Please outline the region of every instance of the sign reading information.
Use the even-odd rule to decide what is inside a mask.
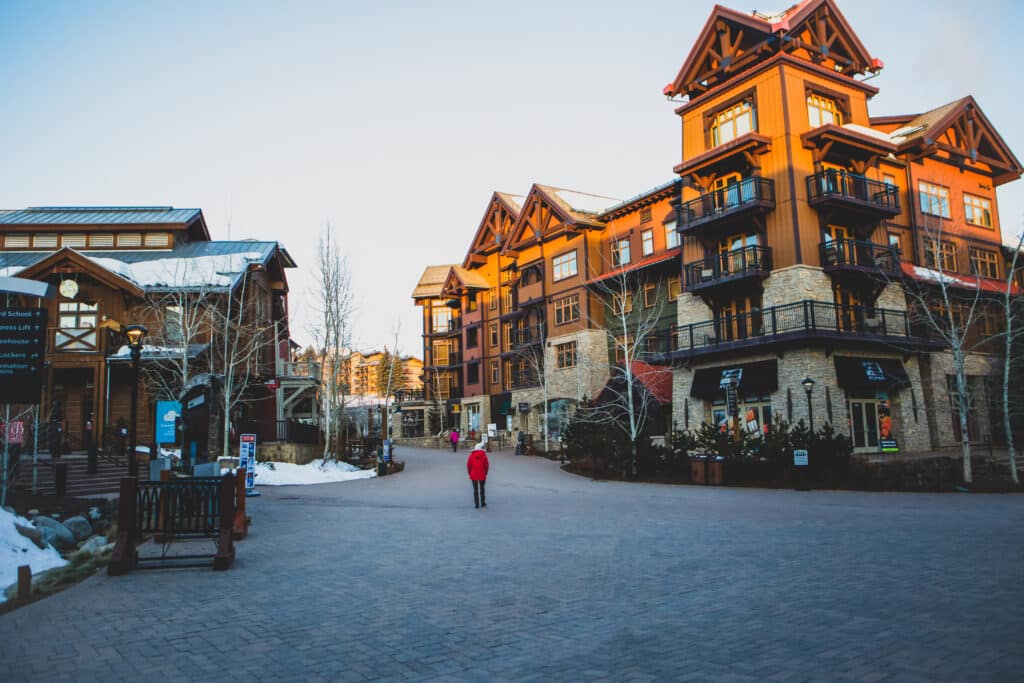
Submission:
[[[40,402],[46,341],[47,310],[35,308],[0,308],[0,403],[15,403],[36,404]]]

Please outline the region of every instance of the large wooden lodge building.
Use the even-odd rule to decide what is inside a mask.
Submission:
[[[0,275],[50,282],[60,292],[51,300],[24,299],[18,305],[48,308],[43,390],[39,398],[41,425],[56,414],[63,423],[67,448],[80,449],[86,444],[87,423],[92,423],[92,437],[101,444],[118,423],[128,424],[133,373],[123,329],[134,322],[148,327],[141,358],[142,369],[185,353],[196,376],[215,374],[219,371],[211,355],[221,340],[220,331],[209,320],[193,334],[184,336],[180,305],[183,300],[172,295],[201,297],[205,305],[218,306],[232,296],[243,321],[260,321],[259,346],[249,365],[248,391],[231,419],[233,431],[257,429],[260,442],[291,440],[290,423],[301,417],[308,420],[317,416],[319,369],[291,360],[295,344],[289,339],[287,270],[296,267],[287,251],[277,242],[212,240],[201,210],[158,206],[150,207],[41,207],[0,211]],[[175,395],[157,396],[158,383],[142,381],[138,409],[138,444],[154,442],[155,399],[176,399]]]
[[[903,451],[923,451],[959,443],[959,415],[951,399],[951,352],[922,323],[912,292],[930,292],[942,278],[965,300],[1005,292],[1007,250],[1003,245],[996,189],[1020,177],[1023,168],[971,95],[918,114],[871,116],[868,103],[878,91],[869,81],[884,65],[867,51],[833,0],[806,0],[777,15],[747,14],[716,5],[685,62],[663,94],[677,101],[682,132],[681,157],[671,181],[625,201],[535,183],[524,195],[494,192],[461,263],[427,267],[412,297],[422,309],[426,392],[450,424],[478,432],[490,423],[539,435],[542,414],[549,413],[554,433],[577,401],[598,396],[616,359],[616,337],[628,333],[609,323],[601,283],[628,275],[632,310],[658,309],[642,372],[672,373],[671,419],[679,429],[724,420],[723,370],[741,370],[740,409],[765,424],[773,415],[806,420],[808,403],[801,380],[813,378],[812,404],[815,427],[827,422],[850,435],[858,452],[878,451],[882,435],[894,437]],[[968,422],[971,440],[999,436],[1002,420],[988,400],[1002,361],[994,348],[974,346],[966,361],[972,404]],[[991,336],[1003,323],[997,306],[982,303],[976,324],[978,337]],[[547,378],[547,404],[538,391],[537,370]]]

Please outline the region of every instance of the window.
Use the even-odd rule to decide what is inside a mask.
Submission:
[[[577,259],[575,250],[553,258],[552,269],[553,279],[556,281],[577,275]]]
[[[828,124],[842,125],[842,115],[835,100],[816,94],[812,93],[808,95],[807,101],[809,122],[811,128],[815,128]]]
[[[442,302],[436,302],[431,306],[432,316],[432,331],[435,333],[441,333],[448,332],[451,327],[451,310]]]
[[[435,366],[445,366],[449,365],[451,346],[445,342],[435,342],[433,348],[433,358]]]
[[[998,267],[998,258],[996,253],[991,251],[974,248],[969,249],[971,268],[973,273],[980,276],[994,279],[999,278]]]
[[[55,234],[35,234],[33,237],[33,247],[38,248],[57,248],[58,236]]]
[[[574,367],[577,361],[577,341],[572,341],[565,343],[556,345],[556,367],[560,369]]]
[[[65,234],[61,236],[61,245],[64,247],[68,247],[77,248],[86,246],[86,234]]]
[[[166,306],[164,314],[164,335],[166,341],[174,343],[181,343],[184,341],[183,310],[181,306]]]
[[[621,266],[630,263],[630,242],[628,238],[613,241],[611,248],[612,266]]]
[[[168,247],[168,233],[164,232],[155,232],[153,233],[146,233],[144,236],[144,243],[146,247]]]
[[[477,302],[478,293],[474,291],[475,292],[470,292],[467,296],[467,312],[475,312],[478,307],[478,300]]]
[[[555,324],[558,325],[579,320],[580,316],[580,301],[579,294],[574,294],[570,296],[553,302],[554,308]]]
[[[139,247],[142,243],[142,238],[140,233],[125,233],[117,235],[117,245],[122,248]]]
[[[651,308],[655,305],[657,297],[657,285],[654,283],[644,283],[643,293],[644,307],[647,308]]]
[[[676,230],[676,223],[672,221],[664,224],[665,233],[666,247],[668,249],[678,247],[680,243],[679,234]]]
[[[491,361],[490,366],[491,384],[497,385],[499,381],[499,366],[498,361]]]
[[[919,194],[921,211],[926,214],[938,216],[949,219],[951,217],[949,201],[949,192],[948,188],[932,184],[925,181],[919,181]]]
[[[612,294],[611,300],[612,306],[612,314],[615,315],[627,314],[632,312],[633,304],[633,296],[632,292],[628,292],[624,295],[620,294]]]
[[[492,289],[488,291],[489,303],[489,310],[497,310],[498,300],[498,294],[496,289]]]
[[[954,243],[946,240],[937,240],[930,238],[924,238],[925,258],[925,262],[926,266],[933,268],[937,267],[949,271],[956,271],[956,255]]]
[[[489,336],[490,344],[493,348],[498,346],[498,328],[497,323],[491,323],[489,326]]]
[[[89,236],[89,248],[110,248],[114,246],[114,235],[109,233],[103,233],[101,234],[93,234]]]
[[[752,131],[756,130],[755,112],[752,103],[748,100],[736,104],[720,112],[715,116],[711,125],[711,136],[712,146],[717,146],[730,141]]]
[[[514,388],[515,378],[513,375],[513,364],[511,360],[505,360],[503,364],[505,383],[505,389],[509,390]]]
[[[901,241],[901,237],[899,233],[888,232],[888,244],[891,246],[896,247],[896,249],[902,252]]]
[[[10,234],[5,237],[5,248],[30,248],[30,234]]]
[[[640,215],[640,220],[643,224],[643,222],[649,222],[652,218],[652,209],[649,207],[641,210]]]
[[[681,294],[681,278],[677,275],[672,277],[668,278],[668,297],[669,301],[674,301],[678,299]]]
[[[973,225],[989,228],[993,227],[992,226],[991,205],[990,200],[964,193],[964,210],[966,222]]]
[[[466,330],[466,348],[468,349],[477,348],[479,342],[478,337],[478,327],[473,327]]]
[[[437,392],[437,398],[444,400],[448,399],[450,395],[450,379],[447,373],[437,374],[435,381]]]
[[[624,362],[628,350],[635,360],[637,356],[636,350],[632,345],[634,341],[631,335],[626,334],[614,338],[613,342],[614,346],[614,354],[615,362]]]
[[[895,176],[888,174],[883,174],[882,179],[883,177],[883,183],[890,186],[895,186]]]
[[[97,326],[98,306],[96,303],[79,302],[61,302],[59,305],[59,328],[65,328],[76,329],[93,328]]]
[[[467,384],[478,384],[480,380],[479,363],[470,363],[467,367]]]
[[[504,348],[509,349],[511,348],[511,339],[512,325],[510,322],[502,323],[502,337],[504,345]]]
[[[738,416],[740,429],[752,435],[763,433],[766,426],[770,425],[772,420],[771,395],[767,394],[761,395],[749,394],[738,396]],[[712,418],[715,425],[721,429],[729,423],[725,398],[723,397],[712,402]]]
[[[642,249],[642,256],[651,256],[654,252],[653,230],[646,230],[641,233]]]

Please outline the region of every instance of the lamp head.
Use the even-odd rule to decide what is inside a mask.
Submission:
[[[145,326],[137,324],[125,326],[124,333],[131,348],[141,348],[143,341],[148,329]]]
[[[811,393],[815,384],[814,380],[808,377],[804,379],[801,383],[807,394]]]

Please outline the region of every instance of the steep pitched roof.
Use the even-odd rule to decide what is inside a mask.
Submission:
[[[85,226],[108,226],[112,228],[129,228],[135,226],[159,226],[171,229],[189,229],[193,234],[193,239],[210,240],[210,235],[200,208],[179,209],[169,206],[110,206],[106,207],[31,207],[15,210],[0,210],[0,231],[5,226],[47,226],[62,227]]]
[[[412,298],[417,300],[419,299],[436,298],[440,297],[444,285],[450,271],[456,264],[427,266],[412,293]]]
[[[513,228],[503,250],[512,250],[528,243],[537,237],[542,239],[558,234],[567,227],[582,228],[603,228],[606,224],[597,217],[605,211],[621,203],[618,199],[535,183],[528,194]],[[534,234],[526,235],[527,231],[532,229]]]
[[[492,195],[472,241],[470,248],[463,262],[463,267],[471,267],[475,255],[478,259],[499,249],[518,219],[519,213],[526,198],[519,195],[495,191]]]
[[[442,295],[459,295],[462,291],[471,289],[476,290],[483,290],[490,289],[491,286],[483,276],[477,272],[460,266],[452,266],[446,278],[441,291]]]

